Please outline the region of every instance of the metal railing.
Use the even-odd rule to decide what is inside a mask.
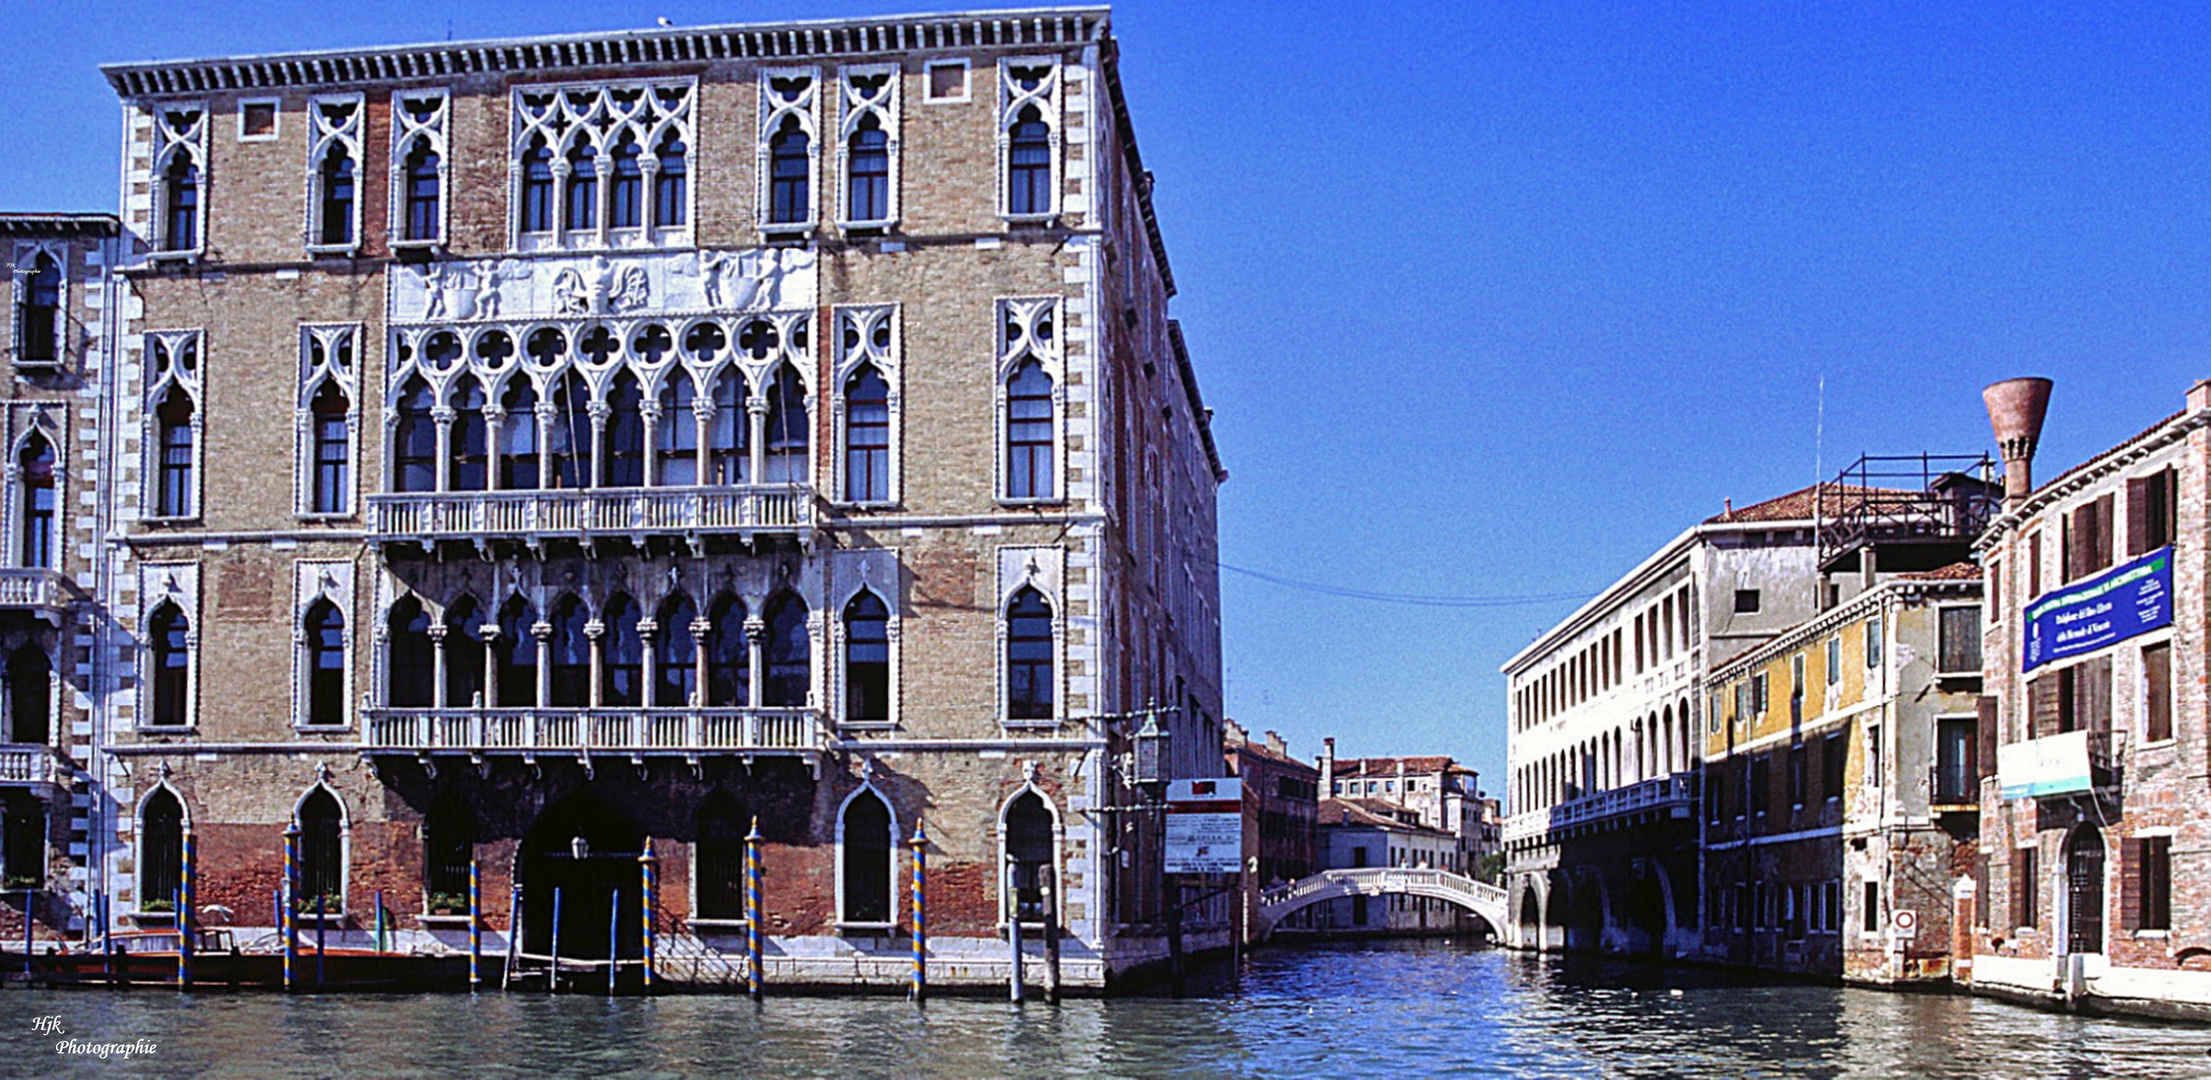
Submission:
[[[1973,540],[1986,528],[2001,500],[2001,490],[1992,482],[1993,462],[1986,455],[1862,456],[1830,482],[1817,487],[1815,515],[1821,519],[1820,556],[1824,559],[1876,542]]]
[[[599,751],[612,754],[646,754],[824,750],[827,738],[818,710],[810,708],[669,708],[372,709],[367,714],[364,751],[506,753]]]
[[[1547,831],[1591,823],[1618,816],[1653,810],[1693,806],[1696,797],[1692,773],[1678,773],[1572,799],[1549,808],[1507,817],[1502,828],[1504,841],[1510,842],[1540,835]]]
[[[465,538],[530,534],[617,535],[651,532],[732,533],[803,530],[814,526],[814,492],[808,484],[462,492],[412,492],[369,495],[370,531],[379,538]]]

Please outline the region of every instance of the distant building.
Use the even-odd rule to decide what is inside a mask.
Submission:
[[[1458,835],[1422,822],[1417,812],[1381,798],[1343,797],[1322,799],[1318,805],[1323,869],[1380,867],[1441,869],[1464,872]],[[1402,895],[1358,896],[1329,900],[1312,906],[1309,926],[1293,924],[1285,929],[1407,934],[1468,932],[1482,925],[1479,919],[1453,905],[1433,898]]]
[[[1334,738],[1326,738],[1319,761],[1322,796],[1374,800],[1412,812],[1421,824],[1452,834],[1456,840],[1451,869],[1462,872],[1471,869],[1480,837],[1480,796],[1477,771],[1441,754],[1394,757],[1336,758]]]
[[[1259,891],[1268,886],[1307,877],[1319,868],[1316,826],[1319,774],[1316,767],[1293,758],[1280,735],[1268,730],[1262,742],[1252,742],[1243,728],[1231,721],[1225,725],[1225,756],[1229,775],[1242,778],[1244,817],[1242,903],[1238,911],[1239,932],[1252,941]]]

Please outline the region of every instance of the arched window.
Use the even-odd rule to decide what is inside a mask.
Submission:
[[[398,403],[398,417],[394,438],[394,472],[395,490],[402,492],[428,492],[436,490],[439,460],[437,427],[434,417],[434,400],[428,384],[419,378],[411,378],[403,388]]]
[[[149,619],[147,635],[151,651],[150,687],[152,699],[149,720],[153,725],[180,727],[188,723],[189,668],[190,662],[190,624],[182,611],[173,603],[163,603]]]
[[[300,832],[299,897],[301,911],[314,912],[319,897],[325,914],[344,911],[345,859],[343,840],[343,815],[338,802],[328,789],[319,786],[301,802],[297,814]]]
[[[569,174],[566,183],[563,228],[570,230],[596,229],[597,186],[598,172],[597,150],[589,142],[579,141],[568,153]]]
[[[672,130],[662,140],[656,150],[659,168],[654,181],[654,224],[662,227],[681,226],[687,220],[687,146]]]
[[[852,222],[876,222],[890,218],[888,136],[874,115],[870,114],[861,121],[848,140],[848,171],[847,212]]]
[[[313,513],[332,514],[347,511],[350,488],[349,405],[342,389],[333,381],[325,381],[310,403],[310,419],[312,428],[314,470],[310,505]]]
[[[1007,386],[1007,496],[1018,499],[1049,499],[1055,495],[1053,380],[1034,359],[1019,364]]]
[[[863,589],[844,608],[845,649],[846,723],[880,723],[890,721],[890,664],[887,607],[873,592]]]
[[[138,891],[141,910],[148,901],[174,901],[181,887],[184,814],[181,803],[169,788],[155,788],[143,803],[139,823]]]
[[[499,614],[498,663],[498,705],[502,707],[532,707],[538,705],[539,644],[533,629],[538,620],[537,612],[525,599],[518,595],[510,598],[502,607]]]
[[[463,596],[448,606],[445,621],[445,706],[449,708],[467,708],[490,702],[486,693],[486,645],[483,638],[484,618],[474,598]]]
[[[637,604],[625,595],[617,595],[608,604],[604,618],[603,646],[604,654],[601,666],[601,704],[612,707],[629,707],[643,704],[643,644],[638,625],[640,614]]]
[[[656,669],[652,704],[663,707],[679,707],[691,704],[697,690],[697,659],[698,643],[692,628],[697,619],[696,608],[687,596],[678,593],[664,601],[656,618],[659,628],[655,654]]]
[[[612,169],[609,185],[609,227],[614,228],[634,228],[641,225],[644,175],[642,166],[643,150],[631,135],[625,134],[612,150]]]
[[[553,153],[543,137],[534,137],[523,154],[521,192],[521,229],[525,232],[550,232],[554,227],[554,188]]]
[[[310,606],[304,621],[307,655],[307,676],[306,723],[319,725],[337,725],[346,722],[345,626],[343,617],[337,606],[326,598]]]
[[[710,451],[711,483],[725,485],[743,484],[750,482],[749,439],[750,424],[747,412],[747,389],[743,375],[732,369],[723,373],[714,384],[715,410],[710,429]]]
[[[744,876],[745,840],[749,827],[744,808],[725,791],[717,789],[703,801],[697,814],[695,908],[698,918],[731,920],[744,918]]]
[[[708,704],[718,707],[750,705],[750,650],[744,626],[748,613],[744,602],[726,594],[716,599],[710,611],[710,628],[708,640]]]
[[[23,567],[55,569],[56,459],[51,445],[42,435],[32,435],[19,454],[19,562]]]
[[[440,158],[427,139],[416,139],[404,160],[404,213],[402,238],[411,241],[433,241],[439,239],[442,227]]]
[[[19,310],[16,352],[18,361],[26,363],[51,363],[58,360],[62,275],[59,267],[50,255],[42,252],[35,257],[31,273],[26,277]]]
[[[456,914],[466,913],[473,848],[474,819],[468,804],[456,795],[449,793],[436,802],[424,819],[423,832],[425,860],[424,885],[426,909],[450,908]]]
[[[872,364],[863,364],[847,381],[845,388],[846,421],[845,498],[853,502],[880,502],[889,500],[889,467],[890,426],[888,385]]]
[[[1047,916],[1042,897],[1042,877],[1055,863],[1052,814],[1036,791],[1030,789],[1012,801],[1005,814],[1006,853],[1011,873],[1007,882],[1009,906],[1022,921],[1041,921]]]
[[[545,442],[550,488],[584,488],[592,474],[592,427],[589,411],[589,391],[581,374],[571,370],[555,387],[553,393],[554,415]]]
[[[44,649],[34,643],[20,646],[8,658],[6,667],[7,743],[45,745],[50,741],[52,691],[51,664]]]
[[[770,224],[802,224],[810,220],[810,140],[796,117],[786,117],[779,131],[770,140]]]
[[[2105,908],[2106,846],[2102,833],[2094,823],[2085,821],[2078,825],[2066,845],[2065,887],[2067,891],[2065,906],[2067,951],[2073,953],[2104,953],[2105,947],[2104,916]]]
[[[893,915],[893,860],[896,846],[889,807],[872,789],[861,789],[845,804],[841,825],[842,884],[840,921],[855,924],[889,924]]]
[[[318,203],[316,241],[319,245],[341,246],[353,243],[353,220],[355,201],[355,165],[353,159],[341,148],[334,147],[324,160],[318,171],[319,198]]]
[[[645,481],[646,432],[642,409],[642,393],[637,379],[627,370],[617,375],[608,397],[610,410],[605,427],[606,449],[606,487],[642,487]]]
[[[189,154],[179,153],[171,161],[163,174],[161,193],[165,227],[160,240],[160,250],[168,252],[188,252],[198,249],[198,223],[200,172]]]
[[[1052,213],[1051,181],[1052,175],[1049,130],[1036,106],[1025,107],[1008,130],[1008,212],[1015,215],[1039,215]]]
[[[537,397],[533,386],[525,379],[517,378],[504,395],[502,405],[505,414],[500,433],[499,487],[503,490],[532,490],[541,485],[539,424],[536,411]]]
[[[811,645],[806,625],[807,611],[805,604],[794,594],[785,592],[770,600],[765,610],[766,634],[764,653],[765,675],[761,705],[765,707],[802,707],[806,705],[811,681]]]
[[[387,620],[386,704],[393,708],[426,708],[433,705],[435,670],[435,644],[430,634],[431,621],[418,598],[409,594],[394,604]]]
[[[586,632],[588,615],[579,599],[573,595],[566,595],[555,606],[550,620],[550,697],[547,704],[554,707],[585,707],[588,703],[590,668],[590,642]]]
[[[1007,609],[1007,717],[1016,720],[1048,720],[1054,718],[1054,656],[1051,607],[1040,592],[1032,587],[1023,587],[1015,596]]]
[[[194,477],[194,406],[191,398],[180,388],[171,388],[156,409],[159,447],[159,465],[156,498],[158,515],[165,517],[190,517],[194,512],[196,488]]]
[[[697,484],[697,418],[695,412],[696,390],[691,376],[679,370],[671,375],[668,386],[661,394],[662,407],[656,446],[657,461],[654,482],[662,486],[689,486]]]
[[[809,428],[804,389],[795,370],[787,363],[777,367],[768,391],[768,409],[766,419],[766,453],[762,483],[805,483],[810,475],[808,466]]]
[[[488,485],[489,461],[488,425],[484,410],[486,403],[484,392],[475,377],[461,376],[447,396],[454,415],[450,438],[449,488],[455,491],[484,491]]]

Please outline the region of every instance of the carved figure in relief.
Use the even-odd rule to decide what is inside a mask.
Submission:
[[[559,271],[553,282],[553,290],[558,312],[569,315],[601,314],[638,310],[649,302],[649,280],[643,268],[635,265],[615,268],[605,256],[594,256],[587,273],[572,267]]]
[[[510,259],[495,263],[486,262],[468,266],[441,263],[426,265],[418,269],[424,296],[422,320],[462,320],[497,317],[500,309],[499,285],[503,282],[527,279],[529,272],[516,261]]]

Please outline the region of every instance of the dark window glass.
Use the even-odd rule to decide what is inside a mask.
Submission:
[[[605,629],[600,642],[604,653],[601,665],[601,703],[612,708],[643,705],[643,644],[638,625],[640,614],[637,605],[626,596],[616,596],[608,605],[604,619]]]
[[[538,704],[539,643],[532,629],[538,621],[538,615],[528,602],[516,595],[501,608],[498,625],[498,705],[504,707],[531,707]]]
[[[552,152],[541,136],[533,140],[523,155],[521,227],[524,232],[548,232],[553,229],[554,173],[552,167]]]
[[[324,245],[346,245],[353,241],[353,216],[355,200],[355,166],[351,157],[340,151],[333,151],[324,161],[319,171],[320,197],[318,215],[317,243]]]
[[[6,666],[8,722],[6,741],[19,744],[45,745],[50,742],[52,689],[51,664],[44,649],[35,644],[26,644],[16,649],[8,658]]]
[[[482,389],[475,379],[464,376],[458,380],[448,397],[453,413],[450,441],[449,486],[453,491],[481,491],[487,488],[490,461],[488,423],[484,411],[486,400]]]
[[[404,161],[404,208],[403,239],[423,241],[439,239],[442,224],[441,201],[440,157],[426,140],[417,139]]]
[[[554,414],[544,442],[550,487],[572,489],[586,487],[592,475],[592,443],[593,429],[589,412],[589,392],[581,375],[572,371],[554,388]]]
[[[1027,791],[1013,801],[1006,813],[1006,854],[1011,866],[1011,878],[1008,883],[1012,911],[1023,921],[1040,920],[1045,917],[1040,878],[1055,862],[1052,818],[1041,797],[1034,791]]]
[[[590,641],[585,631],[589,615],[574,595],[563,597],[554,609],[550,621],[550,697],[547,704],[556,707],[583,707],[588,705],[591,652]]]
[[[846,499],[854,502],[883,501],[889,498],[889,464],[890,422],[887,384],[872,365],[863,365],[846,384]]]
[[[1934,803],[1950,805],[1977,803],[1977,776],[1973,761],[1976,736],[1976,720],[1972,718],[1943,718],[1938,721],[1937,735]]]
[[[869,115],[853,133],[848,141],[848,214],[851,221],[865,222],[886,220],[890,216],[888,137],[874,116]]]
[[[789,364],[778,366],[768,391],[768,410],[766,420],[766,450],[763,483],[804,483],[809,479],[808,456],[810,431],[804,389],[796,373]]]
[[[842,838],[844,880],[842,921],[853,923],[888,923],[892,918],[891,901],[892,864],[895,847],[888,806],[871,791],[862,790],[845,807]]]
[[[762,705],[766,707],[804,707],[807,703],[811,680],[811,645],[806,625],[807,611],[805,604],[792,594],[784,593],[769,602],[765,611],[766,637],[764,644],[765,674]]]
[[[708,919],[740,919],[744,917],[744,885],[745,837],[749,831],[745,809],[725,792],[717,790],[708,796],[698,812],[696,859],[696,900],[698,917]]]
[[[346,721],[345,682],[345,629],[342,615],[334,604],[323,599],[309,609],[304,626],[307,643],[309,678],[306,721],[311,724],[340,725]]]
[[[606,448],[606,485],[612,487],[642,487],[645,481],[646,449],[646,431],[642,408],[642,392],[635,377],[626,371],[617,376],[608,398],[610,410],[605,428]]]
[[[844,611],[846,662],[846,721],[855,723],[882,722],[890,720],[890,666],[887,607],[872,592],[863,590],[848,603]]]
[[[504,419],[500,431],[499,485],[502,490],[531,490],[540,487],[540,444],[536,393],[526,379],[515,379],[503,398]]]
[[[36,257],[34,268],[25,281],[18,325],[17,356],[23,362],[52,362],[58,359],[62,274],[52,257],[42,253]]]
[[[445,706],[449,708],[467,708],[489,703],[486,697],[486,645],[483,638],[484,618],[475,601],[464,595],[447,608],[444,647],[446,659]]]
[[[1054,657],[1051,607],[1035,588],[1024,587],[1014,598],[1007,610],[1007,656],[1008,718],[1017,720],[1050,719],[1054,717]]]
[[[1054,429],[1053,382],[1037,361],[1023,362],[1008,383],[1007,415],[1007,495],[1012,498],[1050,499],[1055,493],[1053,455]]]
[[[657,441],[657,468],[656,483],[663,486],[689,486],[697,483],[697,446],[698,422],[695,411],[696,392],[690,375],[679,372],[671,377],[668,388],[662,393],[662,413]]]
[[[157,410],[160,447],[157,504],[157,514],[166,517],[183,517],[192,515],[195,501],[193,403],[182,389],[172,389]]]
[[[679,594],[664,602],[657,619],[659,628],[655,654],[656,672],[653,705],[665,707],[678,707],[690,705],[697,692],[697,664],[698,642],[692,628],[698,617],[696,609],[688,597]]]
[[[165,251],[190,251],[198,248],[198,218],[200,183],[200,172],[187,154],[178,154],[165,171],[163,183],[165,227],[161,240],[161,249]]]
[[[396,490],[403,492],[427,492],[436,490],[439,460],[437,427],[434,416],[435,401],[427,384],[418,378],[409,381],[402,391],[398,404],[398,419],[393,438]]]
[[[184,726],[187,722],[187,698],[189,690],[189,622],[178,607],[165,604],[150,618],[147,636],[152,650],[151,663],[152,698],[151,723],[160,726]]]
[[[146,901],[161,900],[174,901],[181,887],[183,812],[181,804],[168,788],[157,788],[147,799],[141,812],[139,854],[139,899],[142,907]]]
[[[768,220],[772,224],[798,224],[810,220],[810,140],[795,118],[787,118],[780,130],[770,139],[770,212]]]
[[[1751,589],[1739,589],[1734,592],[1733,610],[1737,613],[1755,613],[1759,611],[1761,606],[1761,595],[1759,590]]]
[[[596,228],[598,161],[596,149],[586,142],[579,142],[567,155],[570,168],[565,190],[563,227],[569,231]]]
[[[19,455],[20,511],[19,555],[22,567],[56,569],[54,544],[56,499],[55,453],[45,438],[33,435]]]
[[[314,472],[311,510],[316,513],[343,513],[347,508],[350,480],[348,402],[335,383],[325,383],[312,400],[310,411],[313,431]]]
[[[297,816],[300,830],[299,893],[301,910],[314,911],[319,898],[324,912],[338,912],[344,909],[344,863],[342,814],[336,800],[327,790],[319,787],[301,803]]]
[[[1051,189],[1052,175],[1049,130],[1037,109],[1032,106],[1025,108],[1008,131],[1008,211],[1016,216],[1051,213]]]
[[[450,796],[434,806],[425,819],[423,829],[425,856],[424,889],[429,896],[442,896],[461,902],[455,913],[465,913],[465,903],[468,896],[473,849],[472,838],[474,827],[473,816],[464,802]]]
[[[409,595],[394,605],[388,618],[387,674],[386,703],[393,708],[426,708],[433,704],[435,665],[435,644],[430,634],[431,620],[418,599]]]
[[[663,139],[656,151],[659,169],[654,181],[654,224],[663,227],[685,224],[687,212],[687,146],[672,133]]]
[[[2133,906],[2137,909],[2137,928],[2145,930],[2169,930],[2171,926],[2171,836],[2159,836],[2130,840],[2135,848],[2132,884],[2138,898]]]
[[[710,427],[710,483],[726,485],[744,484],[750,481],[749,441],[750,425],[747,409],[747,388],[743,377],[733,369],[724,373],[716,382],[714,388],[715,409]]]
[[[711,610],[708,649],[709,704],[718,707],[750,705],[750,649],[744,625],[748,612],[742,601],[725,595],[717,600]]]
[[[642,225],[642,210],[644,175],[642,166],[643,150],[633,139],[625,137],[612,151],[612,172],[609,182],[609,227],[614,228],[633,228]]]

